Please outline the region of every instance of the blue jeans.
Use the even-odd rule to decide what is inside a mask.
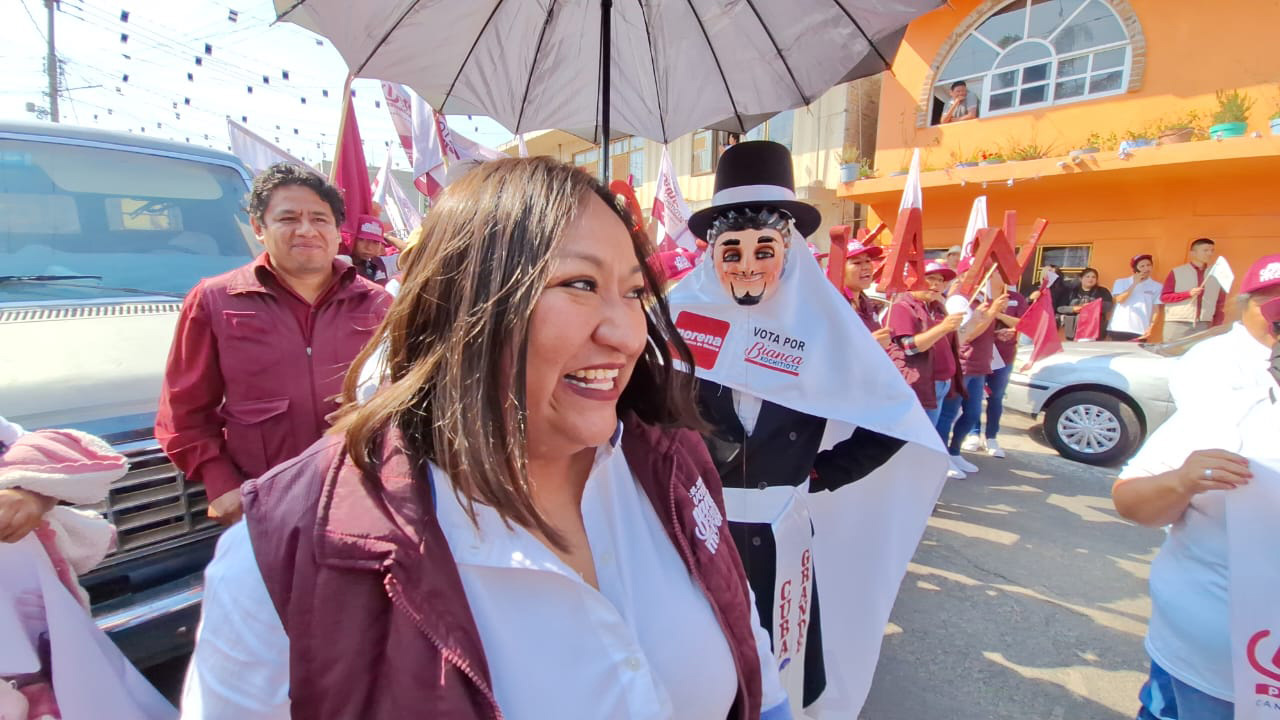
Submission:
[[[948,413],[945,407],[939,422],[939,430],[944,442],[948,444],[950,454],[954,456],[959,455],[962,442],[968,432],[979,426],[986,375],[966,375],[963,379],[964,387],[967,397],[963,398],[957,396],[950,402],[951,417],[955,419],[949,435],[943,430],[942,422],[947,418]],[[955,417],[956,409],[960,409],[959,418]]]
[[[949,392],[951,385],[951,379],[944,381],[934,381],[935,389],[936,406],[932,409],[926,409],[925,412],[931,423],[937,425],[942,408],[945,396]]]
[[[985,385],[988,391],[987,397],[985,435],[986,439],[994,439],[998,436],[1003,409],[1003,401],[1009,382],[1012,370],[1012,365],[1006,365],[1001,368],[992,372],[985,377]],[[982,432],[984,426],[980,418],[978,423],[969,433],[975,435]]]
[[[1234,703],[1220,699],[1197,690],[1167,673],[1164,669],[1152,661],[1149,678],[1140,691],[1139,697],[1141,705],[1136,720],[1232,720],[1234,716]]]

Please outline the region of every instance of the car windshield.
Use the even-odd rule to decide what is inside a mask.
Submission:
[[[1207,339],[1229,331],[1230,325],[1224,324],[1175,341],[1153,344],[1145,343],[1141,346],[1152,352],[1165,357],[1178,357],[1182,355],[1195,345]]]
[[[243,207],[247,188],[243,175],[231,167],[187,159],[59,143],[0,138],[0,305],[144,295],[185,295],[201,278],[219,274],[248,262],[260,249],[250,230]]]

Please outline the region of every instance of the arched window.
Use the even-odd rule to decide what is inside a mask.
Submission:
[[[1132,60],[1131,39],[1118,16],[1104,0],[1016,0],[1002,6],[979,21],[941,66],[931,93],[930,124],[937,124],[951,98],[951,87],[958,82],[965,83],[979,110],[979,117],[1077,101],[1125,92]]]

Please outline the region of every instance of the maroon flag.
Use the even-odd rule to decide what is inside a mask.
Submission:
[[[354,238],[360,215],[373,215],[371,186],[355,112],[348,92],[344,107],[344,117],[341,123],[332,174],[332,182],[343,194],[346,217],[341,229],[344,241]]]
[[[1031,338],[1033,346],[1029,362],[1018,371],[1023,372],[1030,368],[1035,362],[1062,350],[1062,345],[1058,335],[1054,308],[1051,295],[1047,290],[1042,290],[1040,295],[1018,322],[1015,330]]]
[[[1078,312],[1075,337],[1075,341],[1099,340],[1101,332],[1101,322],[1102,300],[1097,299],[1082,306]]]

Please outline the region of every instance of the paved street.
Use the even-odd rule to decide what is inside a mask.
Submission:
[[[862,716],[865,720],[984,719],[1118,720],[1136,715],[1136,695],[1145,676],[1146,660],[1141,643],[1150,609],[1146,583],[1149,565],[1164,533],[1134,526],[1118,518],[1108,497],[1114,470],[1085,466],[1061,459],[1043,440],[1037,423],[1010,412],[1002,439],[1010,457],[1003,460],[968,454],[983,471],[947,485],[901,589],[886,636],[876,678]]]

